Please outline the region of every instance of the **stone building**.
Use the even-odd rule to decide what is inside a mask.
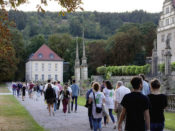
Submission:
[[[83,53],[81,65],[80,66],[79,52],[78,45],[78,41],[76,44],[76,52],[75,67],[74,66],[75,74],[75,79],[76,83],[80,86],[80,84],[81,84],[86,80],[88,80],[88,68],[87,59],[85,51],[84,35],[84,31],[83,33]]]
[[[159,24],[159,25],[157,29],[157,49],[158,63],[164,63],[165,61],[165,55],[166,41],[168,37],[170,40],[170,46],[172,55],[171,60],[171,62],[175,62],[175,0],[165,0],[163,4],[163,10],[160,17]]]
[[[63,82],[63,59],[60,57],[46,45],[44,44],[32,55],[31,56],[26,64],[26,80],[27,82],[32,81],[47,81],[48,79],[55,80],[60,80],[58,81]]]

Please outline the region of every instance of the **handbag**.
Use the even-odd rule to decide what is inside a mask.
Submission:
[[[61,93],[59,97],[59,100],[63,100],[63,93]]]
[[[96,105],[96,101],[94,92],[93,91],[94,101],[95,101],[96,113],[101,113],[102,112],[102,108],[101,107],[97,107]]]

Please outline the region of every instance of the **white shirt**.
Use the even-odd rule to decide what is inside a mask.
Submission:
[[[68,87],[68,90],[71,95],[72,91],[71,87]]]
[[[91,98],[93,100],[93,104],[92,113],[94,118],[102,118],[102,112],[100,113],[96,113],[96,107],[97,105],[97,107],[101,107],[102,108],[103,101],[105,98],[104,94],[102,92],[98,91],[99,92],[95,92],[94,95],[95,93],[96,105],[95,107],[95,104],[93,92],[90,93],[89,98]]]
[[[121,103],[122,100],[125,95],[131,92],[130,89],[124,86],[120,86],[117,90],[116,88],[115,94],[115,98],[114,96],[115,101],[118,101],[116,102]]]
[[[51,87],[55,90],[56,98],[58,98],[59,87],[56,85],[54,85]]]
[[[112,90],[105,88],[104,87],[103,92],[105,96],[105,103],[107,108],[110,109],[114,109],[114,89],[110,89]]]

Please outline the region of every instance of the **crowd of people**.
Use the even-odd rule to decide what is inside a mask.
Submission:
[[[144,75],[140,75],[132,78],[130,82],[132,86],[132,89],[127,88],[122,81],[118,81],[115,88],[113,86],[111,82],[107,80],[101,84],[97,82],[91,82],[91,89],[88,90],[86,94],[86,103],[85,107],[87,107],[88,111],[89,123],[91,130],[100,131],[108,126],[110,119],[113,124],[113,129],[116,129],[118,126],[118,131],[126,130],[127,131],[163,131],[165,118],[164,117],[164,110],[167,106],[167,99],[166,95],[160,93],[160,83],[158,79],[154,79],[149,82],[146,80]],[[63,106],[63,113],[68,114],[66,113],[77,112],[77,103],[78,97],[80,93],[80,90],[74,79],[71,85],[67,83],[62,86],[59,81],[52,82],[50,80],[45,84],[35,84],[31,82],[26,84],[20,82],[14,83],[12,85],[13,94],[18,96],[22,94],[22,100],[24,101],[27,90],[30,98],[37,101],[39,96],[44,95],[44,100],[46,101],[48,110],[50,116],[55,115],[56,110],[59,110],[61,101]],[[104,119],[103,126],[102,123],[102,119]],[[117,116],[114,116],[114,111]]]
[[[47,83],[43,84],[35,84],[31,82],[30,83],[14,82],[12,83],[12,87],[13,95],[16,95],[18,98],[21,94],[22,98],[22,101],[24,101],[26,93],[27,92],[28,92],[29,98],[37,101],[40,96],[44,95],[44,99],[47,104],[47,106],[49,113],[50,117],[52,114],[54,117],[56,110],[59,110],[61,101],[63,106],[63,111],[65,114],[66,116],[66,113],[71,113],[71,110],[73,113],[74,102],[75,104],[75,108],[74,112],[77,112],[77,101],[79,93],[79,89],[78,85],[75,84],[75,80],[74,79],[72,85],[70,85],[67,83],[66,83],[62,86],[60,83],[60,81],[51,82],[51,80],[48,80]]]
[[[114,125],[113,127],[115,130],[118,124],[118,131],[124,131],[122,130],[129,131],[164,131],[164,120],[165,122],[164,114],[164,110],[167,106],[167,99],[166,95],[160,93],[160,84],[159,80],[155,79],[151,80],[150,83],[146,80],[144,75],[140,75],[132,78],[131,81],[132,89],[125,87],[122,81],[118,81],[115,90],[110,82],[111,81],[103,81],[103,84],[101,85],[97,82],[91,82],[92,89],[89,89],[86,94],[86,98],[87,102],[85,106],[88,108],[88,112],[90,128],[95,131],[99,130],[100,131],[102,130],[102,120],[104,117],[104,123],[103,128],[107,125],[110,117]],[[115,120],[113,115],[113,111],[117,113],[117,120]],[[125,127],[122,126],[124,122]]]

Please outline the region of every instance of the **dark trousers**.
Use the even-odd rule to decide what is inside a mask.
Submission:
[[[115,123],[115,121],[114,117],[112,113],[112,109],[109,109],[109,114],[113,123]],[[106,119],[107,119],[105,115],[104,120],[105,125],[106,123]]]
[[[60,100],[58,98],[57,105],[57,110],[59,110],[60,104]]]
[[[62,100],[63,106],[63,111],[65,114],[67,110],[68,100],[69,99],[64,99]]]
[[[71,109],[73,112],[73,107],[74,101],[75,99],[75,111],[77,111],[77,101],[78,97],[76,96],[72,96],[72,98]]]
[[[93,117],[91,116],[89,116],[89,120],[90,128],[93,129]]]
[[[163,131],[164,127],[164,122],[162,123],[151,123],[150,125],[151,131]]]

